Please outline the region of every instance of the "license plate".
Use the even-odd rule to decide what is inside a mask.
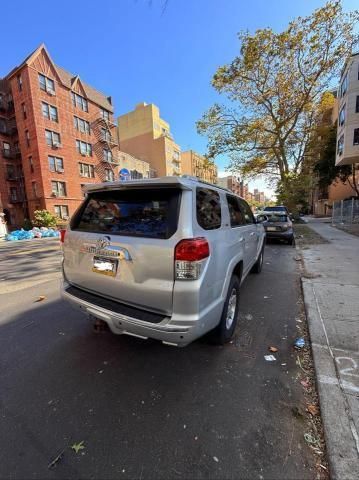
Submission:
[[[93,265],[92,270],[93,272],[105,275],[114,277],[116,275],[118,266],[118,260],[109,259],[105,257],[95,256],[94,255],[93,261]]]
[[[277,228],[275,227],[267,227],[267,229],[265,230],[270,231],[277,231]]]

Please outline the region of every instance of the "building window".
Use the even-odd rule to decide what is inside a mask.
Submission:
[[[32,184],[32,193],[34,198],[38,198],[38,195],[37,182],[33,181]]]
[[[89,134],[91,133],[90,128],[90,123],[87,121],[80,118],[76,116],[74,116],[74,125],[75,129],[79,130],[80,132]]]
[[[53,121],[58,122],[58,112],[56,107],[50,105],[45,102],[42,102],[42,113],[44,117],[48,119]]]
[[[39,86],[41,90],[45,91],[50,94],[55,94],[55,84],[53,80],[45,76],[45,75],[40,74],[38,75],[39,81]]]
[[[109,130],[105,128],[101,128],[101,139],[107,142],[111,142],[112,140],[112,138],[111,134]]]
[[[143,178],[143,174],[140,172],[136,170],[132,170],[130,173],[131,177],[132,180],[141,179]]]
[[[53,181],[51,181],[52,191],[53,196],[59,197],[60,196],[62,197],[67,196],[66,193],[66,186],[65,182]]]
[[[18,200],[18,195],[17,188],[15,187],[10,187],[10,201],[14,202]]]
[[[340,126],[344,125],[345,121],[345,110],[346,106],[344,103],[344,105],[341,109],[339,115],[339,124]]]
[[[27,147],[30,147],[30,135],[28,130],[25,130],[25,135]]]
[[[32,156],[29,156],[28,161],[29,159],[30,172],[32,173],[34,172],[34,168]]]
[[[52,172],[64,173],[64,167],[63,158],[59,157],[52,156],[48,156],[49,170]]]
[[[52,147],[60,147],[61,145],[61,141],[60,134],[56,132],[48,130],[45,130],[46,144]]]
[[[344,146],[344,134],[339,138],[337,146],[337,153],[339,156],[342,155]]]
[[[115,179],[115,178],[113,170],[109,169],[105,169],[105,180],[108,181],[114,181]]]
[[[27,104],[23,103],[21,105],[23,116],[24,119],[28,118],[27,117],[26,105]]]
[[[6,178],[9,180],[15,180],[16,178],[15,166],[10,164],[7,164],[6,167]]]
[[[6,142],[3,142],[3,152],[5,157],[9,158],[11,153],[11,148],[10,143]]]
[[[83,163],[79,163],[79,166],[80,176],[90,178],[95,178],[94,167],[93,165]]]
[[[101,116],[104,120],[109,121],[110,119],[110,112],[104,109],[101,109]]]
[[[71,92],[72,102],[75,107],[80,109],[86,112],[88,112],[88,103],[86,99],[80,95],[74,92]]]
[[[113,162],[113,160],[112,151],[107,149],[103,149],[103,160],[106,162]]]
[[[355,112],[358,113],[359,113],[359,96],[356,96],[356,107]]]
[[[353,145],[359,145],[359,128],[355,128],[354,131],[353,141]]]
[[[67,205],[55,205],[54,208],[55,215],[59,218],[66,220],[69,218],[69,210]]]
[[[180,158],[180,153],[178,151],[174,150],[173,153],[173,159],[178,162]]]
[[[14,144],[14,150],[16,154],[19,154],[20,152],[19,141],[15,141]]]
[[[19,91],[22,91],[23,86],[22,77],[20,73],[18,76],[17,74],[17,83]]]
[[[76,148],[78,152],[79,153],[83,156],[92,156],[92,146],[90,143],[84,142],[80,140],[76,140]]]
[[[340,89],[340,96],[343,97],[347,91],[348,85],[348,74],[346,74],[341,84]]]

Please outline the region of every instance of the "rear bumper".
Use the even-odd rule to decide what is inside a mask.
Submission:
[[[288,240],[292,238],[293,238],[293,230],[291,229],[284,231],[266,231],[266,238],[269,239],[279,239]]]
[[[174,313],[171,317],[167,316],[157,316],[159,321],[151,322],[132,317],[127,314],[120,313],[112,309],[107,305],[98,301],[98,296],[88,292],[82,291],[87,295],[79,295],[78,288],[74,289],[64,280],[62,291],[63,298],[69,302],[72,306],[89,315],[102,320],[107,323],[111,331],[115,334],[125,334],[135,336],[146,339],[151,338],[159,340],[165,343],[177,346],[185,346],[209,331],[219,322],[223,307],[223,303],[217,303],[216,306],[209,311],[201,312],[201,315],[195,316],[176,316]]]

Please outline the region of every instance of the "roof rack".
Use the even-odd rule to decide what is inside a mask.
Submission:
[[[197,177],[185,174],[181,175],[181,179],[182,178],[190,180],[217,188],[233,194],[233,192],[227,188],[223,187],[219,185],[208,182]]]

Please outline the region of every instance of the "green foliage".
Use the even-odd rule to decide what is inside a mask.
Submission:
[[[34,212],[34,216],[33,225],[37,227],[56,227],[58,220],[58,218],[50,212],[46,210],[37,210]]]
[[[23,224],[24,231],[25,230],[31,230],[33,228],[33,224],[31,220],[26,218],[25,217]]]
[[[292,196],[294,186],[302,187],[298,177],[302,169],[303,160],[318,119],[322,114],[322,92],[328,89],[331,81],[340,72],[344,61],[351,53],[352,47],[359,38],[354,27],[359,18],[359,12],[344,13],[340,1],[331,0],[307,17],[300,17],[292,21],[283,32],[277,33],[268,28],[257,30],[254,34],[239,32],[240,51],[230,64],[219,67],[212,80],[214,88],[229,99],[229,106],[214,104],[197,123],[198,133],[208,136],[208,158],[227,153],[231,160],[228,170],[251,177],[264,174],[270,179],[280,180],[280,191],[288,187],[288,195]]]
[[[294,214],[303,211],[307,211],[309,207],[308,199],[309,197],[309,193],[313,186],[313,179],[312,175],[300,173],[301,174],[295,174],[293,173],[288,175],[285,179],[278,182],[277,191],[277,203],[280,205],[284,205]]]

